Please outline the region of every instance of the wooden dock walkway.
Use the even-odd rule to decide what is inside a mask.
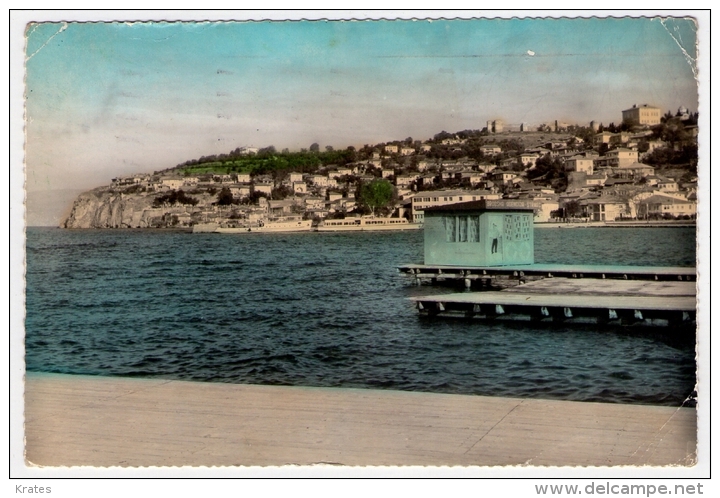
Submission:
[[[28,465],[51,466],[267,466],[328,464],[354,466],[376,465],[551,466],[693,465],[696,461],[696,409],[665,407],[539,400],[375,390],[243,385],[29,373],[25,385],[25,417],[26,459]]]
[[[502,276],[506,277],[577,278],[631,280],[680,281],[695,281],[697,272],[695,267],[618,266],[614,265],[577,265],[543,264],[499,266],[455,266],[412,264],[398,266],[399,271],[418,280],[426,279],[430,280],[447,279],[489,279]]]
[[[534,281],[497,291],[447,293],[438,295],[413,297],[420,312],[432,316],[441,314],[492,319],[524,319],[555,322],[612,323],[627,325],[693,325],[696,319],[696,282],[678,281],[611,280],[553,278]]]

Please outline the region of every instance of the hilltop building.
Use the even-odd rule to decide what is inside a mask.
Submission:
[[[623,122],[630,125],[651,126],[660,124],[661,120],[661,109],[644,104],[641,106],[633,105],[632,108],[622,111],[622,116]]]
[[[504,124],[502,120],[491,120],[493,121],[488,120],[486,123],[487,131],[490,133],[502,133],[504,129]]]

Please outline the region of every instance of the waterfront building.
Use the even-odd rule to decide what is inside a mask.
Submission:
[[[605,197],[591,199],[581,201],[580,203],[584,216],[590,219],[590,221],[612,221],[623,218],[630,217],[630,211],[628,202],[624,200]]]
[[[450,265],[497,266],[523,264],[534,264],[533,214],[535,207],[533,201],[517,200],[482,200],[458,203],[430,208],[425,211],[424,232],[424,264],[429,265]]]
[[[685,200],[666,195],[657,194],[643,200],[638,203],[638,218],[659,217],[672,217],[687,216],[694,217],[696,214],[696,203],[690,200]]]

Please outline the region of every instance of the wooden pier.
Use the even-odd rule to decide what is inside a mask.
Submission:
[[[658,282],[643,282],[641,286],[634,282],[607,282],[611,285],[600,286],[597,281],[562,279],[552,279],[533,282],[499,291],[456,293],[411,298],[416,302],[419,312],[430,316],[451,315],[471,318],[529,320],[543,322],[592,323],[626,325],[673,325],[694,326],[696,317],[695,283],[691,282],[662,283]]]
[[[490,281],[501,278],[512,278],[522,280],[530,277],[549,278],[580,278],[626,280],[685,281],[696,281],[696,269],[692,267],[619,266],[611,265],[577,265],[539,264],[500,266],[455,266],[410,264],[398,267],[399,271],[413,278],[418,282],[426,281],[453,280],[461,280]]]

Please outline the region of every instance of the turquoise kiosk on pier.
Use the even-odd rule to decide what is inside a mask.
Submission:
[[[424,265],[463,266],[491,266],[530,265],[534,263],[534,247],[533,226],[534,206],[532,201],[516,200],[482,200],[429,208],[424,211]]]

